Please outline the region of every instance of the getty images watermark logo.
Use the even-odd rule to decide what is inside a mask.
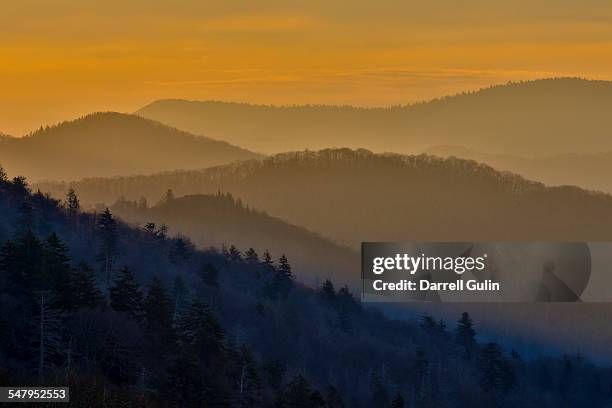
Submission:
[[[612,282],[612,243],[560,242],[403,242],[399,243],[379,242],[363,242],[362,247],[362,301],[400,301],[466,302],[478,301],[501,302],[553,302],[612,301],[612,291],[601,289]]]
[[[484,254],[478,257],[466,256],[453,257],[449,256],[445,257],[439,256],[426,256],[424,253],[419,256],[412,256],[406,253],[400,254],[398,253],[391,257],[374,257],[372,264],[372,272],[375,274],[381,274],[386,271],[392,270],[405,271],[413,275],[420,271],[432,271],[439,270],[452,271],[460,275],[467,271],[483,271],[486,267],[485,262],[488,255]]]

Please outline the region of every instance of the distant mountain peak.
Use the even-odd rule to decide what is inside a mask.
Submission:
[[[182,131],[152,120],[129,114],[114,112],[98,112],[73,120],[42,128],[23,138],[16,138],[7,143],[0,152],[0,162],[14,173],[21,174],[35,181],[42,179],[80,179],[85,177],[147,174],[178,169],[204,168],[236,161],[262,157],[257,154],[225,142],[216,140]]]
[[[198,134],[203,134],[239,145],[252,150],[272,154],[285,151],[309,149],[314,150],[340,146],[353,148],[364,147],[377,152],[390,151],[404,153],[420,151],[434,145],[462,145],[475,150],[526,156],[549,155],[573,152],[592,153],[602,150],[612,150],[612,139],[606,136],[612,132],[612,82],[579,78],[550,78],[537,80],[513,82],[418,103],[380,108],[362,108],[350,106],[312,105],[280,106],[256,105],[234,102],[171,100],[156,101],[139,110],[137,114]]]
[[[154,120],[145,118],[137,115],[112,111],[101,111],[99,112],[94,112],[72,120],[67,120],[48,126],[42,126],[29,134],[27,137],[33,137],[46,136],[53,133],[57,129],[74,128],[92,126],[105,127],[123,125],[127,125],[149,127],[155,126],[168,129],[167,130],[185,135],[196,136],[184,131],[180,131],[172,126],[164,124]]]
[[[319,109],[323,108],[336,109],[345,109],[362,111],[379,110],[400,109],[437,102],[443,100],[457,98],[505,89],[528,90],[540,87],[565,89],[571,87],[607,86],[612,88],[612,81],[591,79],[580,77],[553,77],[519,81],[512,81],[449,95],[442,97],[402,104],[397,104],[384,107],[370,107],[356,106],[349,104],[331,104],[327,103],[315,104],[267,104],[238,101],[208,99],[204,100],[175,98],[164,98],[153,101],[139,109],[135,113],[145,112],[154,107],[173,104],[182,105],[202,105],[251,108],[263,108],[285,110]]]

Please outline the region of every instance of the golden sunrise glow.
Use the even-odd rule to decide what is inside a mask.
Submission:
[[[513,80],[560,76],[577,76],[612,80],[612,5],[603,1],[486,2],[344,1],[281,2],[277,1],[239,2],[209,2],[200,0],[150,1],[22,0],[18,1],[0,0],[0,131],[18,136],[43,125],[101,110],[133,111],[158,98],[209,99],[271,104],[327,103],[375,106],[408,103]]]

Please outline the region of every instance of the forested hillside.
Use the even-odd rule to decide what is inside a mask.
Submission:
[[[119,221],[109,210],[97,214],[80,212],[78,196],[70,194],[64,203],[30,192],[24,178],[9,179],[0,171],[0,375],[2,385],[71,385],[72,406],[86,407],[127,406],[226,407],[433,407],[602,406],[610,402],[612,375],[608,369],[598,368],[579,356],[526,358],[493,342],[479,343],[472,318],[457,311],[458,324],[449,325],[425,315],[418,324],[388,320],[375,310],[362,307],[349,291],[326,281],[316,290],[294,283],[290,259],[274,253],[274,260],[253,253],[195,250],[187,239],[168,237],[163,229],[152,225],[136,230]]]
[[[199,171],[179,171],[149,176],[86,180],[71,184],[40,184],[35,187],[63,198],[70,186],[74,187],[84,203],[112,203],[123,195],[128,200],[138,200],[142,196],[154,204],[171,188],[177,197],[190,194],[229,192],[253,208],[356,248],[360,241],[450,240],[551,241],[612,240],[612,197],[571,187],[550,188],[515,175],[496,171],[488,166],[465,160],[423,156],[380,155],[362,150],[335,149],[316,152],[300,152],[278,155],[266,159]],[[486,329],[529,347],[538,344],[540,349],[581,350],[590,355],[606,359],[611,358],[609,343],[612,339],[612,328],[607,323],[612,315],[612,308],[607,304],[545,304],[490,305],[486,308],[470,305],[465,307]],[[448,318],[454,314],[453,305],[417,306]],[[358,279],[358,271],[352,275]]]
[[[256,158],[258,155],[227,143],[193,135],[137,116],[110,112],[92,114],[73,121],[63,122],[55,126],[42,128],[21,138],[12,138],[4,141],[0,150],[0,160],[9,172],[27,176],[30,180],[73,180],[85,177],[142,174],[148,174],[165,170],[200,168],[227,163],[237,160]]]
[[[303,228],[289,224],[255,209],[251,208],[229,194],[201,195],[194,195],[176,198],[170,189],[155,205],[148,205],[146,200],[132,201],[120,199],[110,208],[124,220],[143,226],[149,222],[168,225],[170,233],[179,233],[188,237],[200,248],[215,247],[220,248],[234,245],[244,250],[252,247],[262,255],[267,249],[273,253],[285,253],[292,261],[294,273],[300,281],[314,284],[327,278],[332,278],[336,282],[356,285],[358,280],[359,260],[357,252],[332,242]]]
[[[608,112],[612,109],[612,82],[587,80],[575,78],[558,78],[505,84],[417,104],[384,108],[362,108],[347,106],[268,106],[208,101],[160,100],[140,109],[137,114],[198,134],[203,134],[257,151],[272,153],[308,149],[316,150],[335,147],[366,148],[379,152],[413,153],[435,145],[462,145],[476,150],[528,156],[570,153],[596,153],[612,150],[612,140],[606,136],[612,131],[612,119]]]
[[[352,246],[364,241],[445,240],[606,240],[612,238],[612,197],[572,187],[548,187],[513,174],[496,171],[487,165],[455,158],[444,159],[427,155],[407,156],[392,154],[374,154],[365,150],[332,149],[316,152],[298,152],[275,155],[260,161],[251,161],[197,171],[179,171],[146,176],[83,180],[75,183],[39,183],[36,187],[57,197],[63,197],[69,188],[74,188],[85,204],[112,203],[120,197],[137,201],[141,196],[154,203],[170,188],[177,196],[204,193],[228,192],[241,199],[252,208],[264,210],[269,214]]]

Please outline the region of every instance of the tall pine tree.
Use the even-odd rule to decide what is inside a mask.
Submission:
[[[125,267],[120,269],[113,280],[113,285],[110,289],[110,304],[113,310],[126,313],[137,319],[142,318],[143,300],[143,295],[139,285],[129,267]]]
[[[44,247],[44,265],[43,265],[45,277],[55,296],[55,300],[59,308],[66,311],[72,310],[74,306],[73,301],[72,284],[71,280],[72,276],[72,269],[70,265],[70,258],[68,254],[68,247],[62,241],[57,234],[53,233],[47,238]]]
[[[204,361],[217,356],[225,350],[224,333],[219,322],[210,310],[208,306],[194,299],[191,303],[186,306],[185,310],[180,317],[177,326],[177,332],[182,346],[190,349],[200,357]]]
[[[279,263],[275,270],[274,275],[269,287],[270,297],[274,299],[280,298],[285,299],[287,298],[293,284],[293,278],[291,265],[289,263],[287,257],[283,254],[279,259]]]
[[[74,309],[85,308],[95,308],[104,304],[104,298],[100,290],[97,285],[94,270],[86,263],[82,261],[77,266],[72,273],[72,298]]]
[[[162,336],[172,329],[173,306],[165,288],[160,278],[154,277],[149,285],[148,292],[144,302],[144,310],[145,324],[146,328],[150,333]]]
[[[471,318],[467,312],[463,312],[455,330],[455,338],[457,343],[461,349],[461,355],[466,359],[470,359],[473,354],[474,349],[476,345],[474,325]]]
[[[101,263],[101,268],[105,277],[107,285],[110,284],[115,259],[117,255],[117,223],[109,209],[107,207],[99,218],[97,226],[101,242],[100,246],[99,259]]]

